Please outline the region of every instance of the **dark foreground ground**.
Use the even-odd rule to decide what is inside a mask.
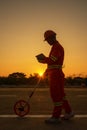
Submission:
[[[0,88],[0,130],[38,130],[87,130],[87,88],[65,88],[65,90],[74,112],[75,112],[76,116],[72,120],[68,121],[62,121],[62,123],[61,124],[51,125],[45,124],[44,121],[46,119],[50,116],[53,108],[52,102],[50,98],[49,91],[49,89],[47,88],[36,89],[36,91],[33,96],[30,100],[29,105],[30,103],[30,111],[28,115],[23,118],[18,117],[15,115],[13,107],[16,101],[17,101],[20,99],[28,100],[28,96],[30,93],[32,89],[26,88]]]

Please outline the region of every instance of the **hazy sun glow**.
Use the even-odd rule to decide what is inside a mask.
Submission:
[[[39,72],[39,76],[42,77],[43,76],[43,72]]]

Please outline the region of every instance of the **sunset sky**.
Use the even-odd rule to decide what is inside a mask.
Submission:
[[[57,34],[57,39],[63,46],[65,50],[65,55],[64,66],[63,70],[66,76],[74,74],[80,74],[87,75],[87,0],[0,0],[0,76],[6,76],[14,72],[22,72],[26,74],[27,75],[35,73],[42,73],[46,70],[46,65],[41,64],[37,62],[35,56],[40,53],[44,53],[47,57],[51,48],[50,47],[47,43],[43,41],[44,39],[44,32],[49,29],[54,30]]]

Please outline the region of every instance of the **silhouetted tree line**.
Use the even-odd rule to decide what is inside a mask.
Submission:
[[[40,81],[39,84],[44,86],[47,85],[48,85],[48,81],[47,77],[40,77],[38,73],[34,73],[33,76],[31,73],[28,78],[27,76],[26,78],[26,74],[18,72],[17,72],[10,74],[6,77],[0,77],[0,85],[36,85],[40,79]],[[83,78],[85,77],[78,77],[80,76],[75,77],[69,76],[71,77],[66,77],[65,80],[65,86],[79,86],[84,85],[82,86],[87,86],[87,77]]]
[[[17,72],[10,74],[6,77],[0,77],[0,85],[36,85],[40,79],[39,85],[40,83],[40,85],[44,85],[44,83],[47,83],[47,78],[44,79],[40,77],[38,73],[30,74],[29,77],[26,77],[26,74],[18,72]]]
[[[67,77],[65,80],[65,85],[68,86],[79,86],[86,87],[87,85],[87,77],[82,77],[76,76],[78,77]]]

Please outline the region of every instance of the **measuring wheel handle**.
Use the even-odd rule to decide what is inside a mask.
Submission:
[[[14,105],[14,110],[15,114],[19,116],[19,117],[23,117],[28,114],[30,110],[30,106],[28,102],[24,100],[21,100],[17,101]]]

